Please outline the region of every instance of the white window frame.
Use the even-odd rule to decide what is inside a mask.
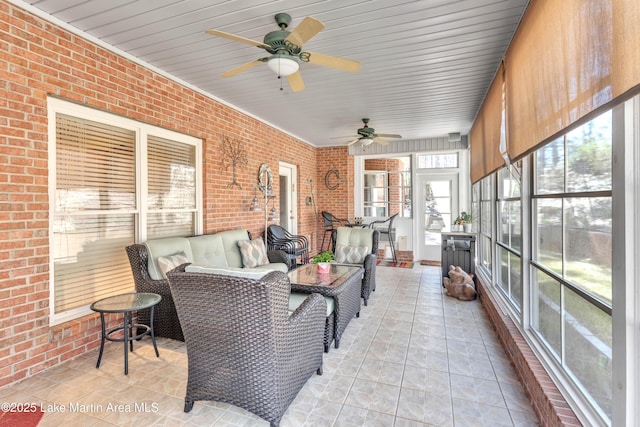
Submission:
[[[147,145],[147,135],[153,135],[180,143],[188,144],[195,147],[196,186],[196,210],[194,228],[196,234],[203,234],[203,182],[202,155],[202,140],[198,138],[155,126],[128,118],[53,97],[48,97],[47,101],[48,111],[48,133],[50,142],[48,148],[49,182],[49,240],[50,258],[49,263],[50,297],[50,308],[49,324],[52,326],[73,320],[92,313],[88,305],[56,314],[53,298],[55,294],[53,237],[56,200],[56,114],[64,114],[82,119],[90,120],[135,131],[136,137],[136,209],[124,213],[131,213],[135,215],[134,232],[135,242],[144,242],[147,238],[146,216],[147,210],[147,159],[146,155]],[[131,268],[127,263],[123,268]]]

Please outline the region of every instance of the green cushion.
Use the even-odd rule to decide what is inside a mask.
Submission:
[[[295,292],[291,292],[289,299],[289,304],[288,309],[291,315],[303,302],[310,294],[305,293]],[[333,313],[334,309],[334,301],[333,297],[324,296],[326,303],[327,309],[326,313],[326,317],[329,317]]]
[[[252,269],[233,267],[219,268],[221,267],[210,267],[191,264],[185,268],[185,272],[201,273],[208,274],[213,274],[246,278],[257,280],[260,279],[273,270],[263,269]]]

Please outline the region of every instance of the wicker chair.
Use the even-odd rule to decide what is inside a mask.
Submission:
[[[184,411],[189,412],[197,400],[209,400],[225,402],[245,409],[270,422],[271,426],[277,426],[288,407],[313,372],[322,375],[323,340],[325,327],[326,305],[324,298],[318,294],[311,294],[290,316],[288,310],[290,283],[286,273],[272,272],[258,280],[221,275],[184,272],[184,264],[167,273],[185,338],[188,358],[188,378]]]
[[[154,280],[149,276],[148,267],[148,254],[146,246],[142,244],[134,244],[126,247],[126,251],[129,259],[134,280],[136,292],[147,292],[159,294],[162,298],[159,304],[155,306],[154,321],[154,335],[184,341],[184,338],[170,289],[169,284],[167,280]],[[145,325],[149,325],[150,310],[145,310],[138,313],[138,322]]]
[[[278,225],[269,225],[267,236],[267,245],[269,250],[281,250],[287,253],[291,261],[289,264],[291,269],[297,268],[298,264],[297,259],[301,257],[301,263],[305,264],[309,262],[309,244],[308,240],[305,236],[292,234],[282,227]]]
[[[358,265],[364,268],[364,274],[362,280],[361,296],[366,307],[370,295],[376,288],[376,283],[375,279],[377,260],[377,255],[380,231],[367,228],[339,227],[332,232],[332,240],[334,245],[332,248],[335,255],[336,253],[336,246],[339,244],[347,246],[365,246],[370,249],[369,253],[361,263],[356,263],[353,265]]]

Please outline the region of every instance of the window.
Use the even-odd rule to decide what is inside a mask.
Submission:
[[[453,168],[458,168],[458,153],[446,153],[444,154],[421,154],[417,156],[418,169],[430,169]]]
[[[472,201],[472,211],[479,210],[478,220],[479,234],[478,242],[479,262],[478,268],[483,271],[487,278],[491,280],[492,274],[493,259],[492,252],[492,205],[494,202],[494,182],[493,175],[489,175],[475,184],[471,195],[479,199]]]
[[[50,179],[51,191],[51,254],[52,262],[51,323],[56,324],[90,313],[88,306],[97,299],[133,290],[133,286],[128,259],[124,248],[135,241],[143,241],[149,238],[195,234],[201,230],[200,166],[197,161],[201,149],[199,140],[113,115],[51,98],[49,102],[50,133],[54,142],[50,149],[52,163]]]
[[[498,171],[497,176],[498,181],[497,202],[498,215],[497,222],[497,260],[499,264],[496,281],[500,290],[515,310],[520,313],[522,306],[522,280],[521,257],[522,245],[520,185],[521,179],[522,162],[519,161]]]
[[[400,217],[411,217],[412,211],[411,178],[410,158],[406,157],[396,158],[366,159],[364,163],[365,167],[364,176],[364,203],[363,216],[368,217],[387,217],[398,213]]]
[[[534,177],[532,201],[532,293],[531,326],[551,356],[585,395],[610,418],[612,413],[612,321],[611,317],[612,285],[612,113],[608,112],[539,149],[534,155]]]

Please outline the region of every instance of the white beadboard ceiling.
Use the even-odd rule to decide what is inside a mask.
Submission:
[[[315,146],[336,146],[351,140],[331,138],[354,135],[362,125],[361,118],[368,117],[376,133],[398,133],[405,140],[442,137],[452,132],[468,133],[473,120],[524,11],[528,0],[222,0],[12,0],[13,4],[46,14],[149,64]],[[250,61],[267,56],[261,48],[205,34],[206,29],[216,29],[262,42],[265,34],[278,28],[273,16],[281,11],[292,15],[291,31],[308,15],[320,20],[325,29],[304,44],[302,49],[360,61],[362,70],[354,74],[303,62],[300,67],[305,86],[305,91],[292,93],[284,79],[282,92],[280,81],[264,63],[234,77],[222,78],[221,73]]]

